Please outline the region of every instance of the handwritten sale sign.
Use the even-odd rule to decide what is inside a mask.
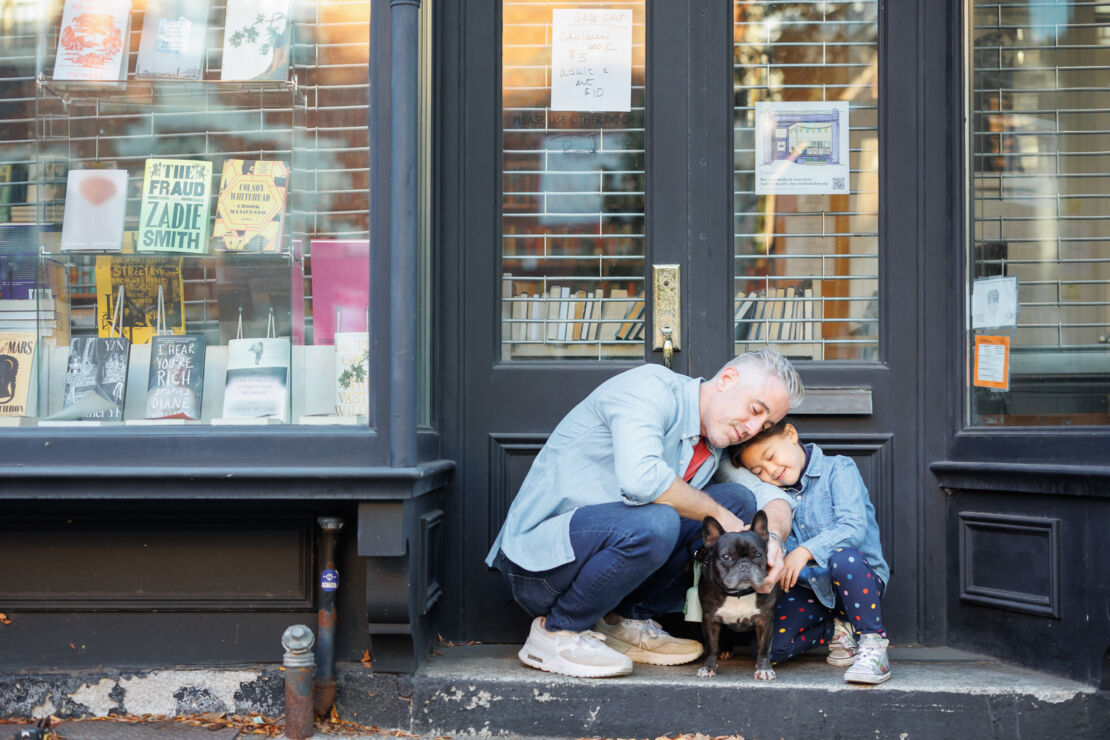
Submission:
[[[603,10],[554,9],[552,22],[551,111],[629,111],[631,107],[632,9]]]

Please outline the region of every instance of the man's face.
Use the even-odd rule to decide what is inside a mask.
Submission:
[[[722,448],[744,441],[765,428],[772,426],[784,417],[789,410],[789,401],[785,386],[776,378],[758,371],[747,371],[747,377],[740,377],[736,369],[729,367],[724,370],[719,377],[711,381],[711,392],[701,411],[701,432],[714,447]]]

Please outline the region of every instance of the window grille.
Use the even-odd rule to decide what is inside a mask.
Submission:
[[[878,176],[877,22],[878,2],[824,0],[782,2],[768,1],[734,3],[734,321],[736,352],[767,345],[794,359],[875,361],[879,358],[878,238],[879,181]],[[758,193],[756,185],[756,103],[795,103],[802,109],[810,102],[846,101],[849,109],[848,192]]]

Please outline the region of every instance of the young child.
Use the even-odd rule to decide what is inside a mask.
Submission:
[[[753,437],[739,449],[737,462],[767,483],[783,488],[796,501],[792,530],[786,542],[785,568],[780,583],[785,593],[777,605],[770,658],[775,664],[820,644],[829,644],[828,664],[847,667],[845,682],[879,684],[892,676],[887,656],[888,639],[882,623],[881,600],[891,573],[882,555],[874,509],[865,485],[853,460],[844,456],[826,456],[816,444],[801,445],[796,427],[783,421]]]

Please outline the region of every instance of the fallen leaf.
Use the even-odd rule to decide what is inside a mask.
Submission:
[[[12,623],[5,613],[0,613],[0,624],[4,624],[7,625]]]

